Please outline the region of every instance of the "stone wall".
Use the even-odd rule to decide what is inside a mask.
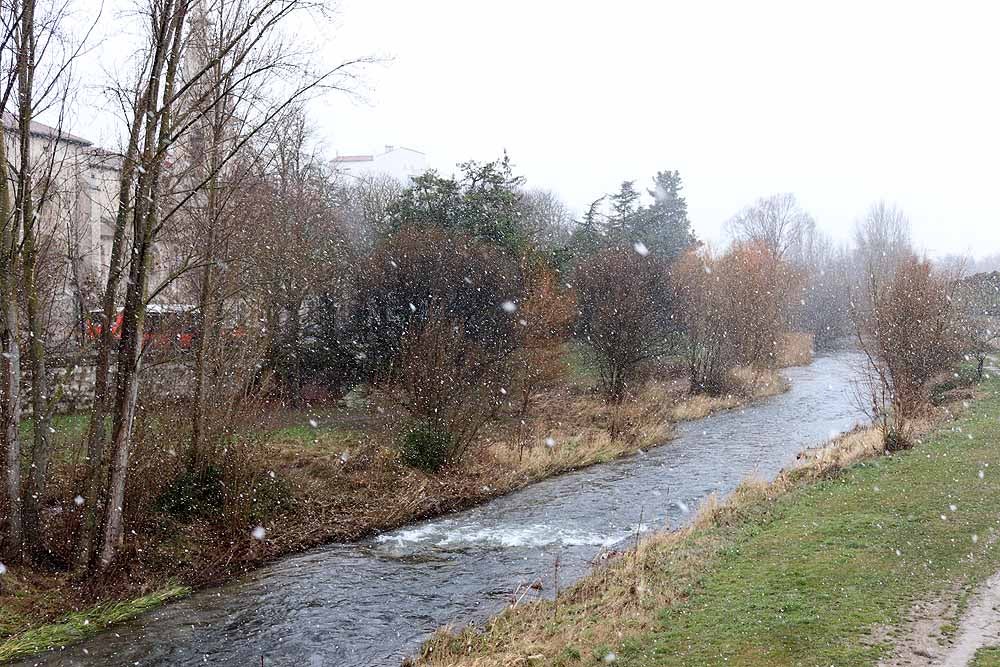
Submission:
[[[52,391],[60,391],[56,408],[56,412],[62,414],[88,410],[92,405],[94,388],[96,381],[96,366],[90,361],[83,363],[68,365],[54,364],[47,369],[49,386]],[[186,397],[190,387],[191,371],[188,364],[177,362],[151,364],[143,370],[143,394],[162,397],[166,400],[179,400]],[[29,417],[32,413],[30,401],[30,374],[25,372],[22,397],[22,410],[25,417]]]

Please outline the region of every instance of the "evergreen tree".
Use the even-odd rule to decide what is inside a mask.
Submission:
[[[517,253],[529,235],[522,214],[520,187],[524,179],[513,175],[509,159],[506,153],[501,159],[485,163],[470,161],[458,165],[463,173],[459,179],[441,177],[434,169],[414,178],[410,187],[406,188],[388,208],[391,231],[407,226],[432,226],[451,231],[460,230],[472,236],[495,244],[508,251]]]
[[[653,188],[647,191],[653,199],[653,203],[641,212],[641,219],[635,231],[638,240],[642,241],[653,251],[671,258],[678,256],[697,243],[688,218],[686,201],[681,192],[683,186],[679,171],[659,171],[653,179]]]
[[[636,190],[634,181],[624,181],[621,185],[620,190],[611,196],[611,214],[608,221],[608,236],[614,243],[631,243],[635,241],[634,236],[636,231],[635,227],[640,210],[639,205],[640,193]]]
[[[570,241],[570,247],[572,256],[577,258],[590,256],[598,250],[605,241],[605,233],[606,221],[602,219],[601,206],[607,196],[602,196],[591,203],[587,211],[572,233]]]

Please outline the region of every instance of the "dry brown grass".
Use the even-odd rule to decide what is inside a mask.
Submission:
[[[612,459],[666,442],[671,437],[670,408],[683,396],[683,389],[675,382],[648,382],[632,400],[616,406],[607,405],[599,396],[591,392],[577,392],[561,389],[550,392],[535,405],[528,415],[511,419],[493,426],[483,437],[486,453],[501,468],[515,469],[533,480]]]
[[[674,405],[671,411],[671,421],[689,421],[703,418],[717,412],[735,408],[754,400],[758,400],[785,392],[789,387],[787,381],[774,369],[760,369],[738,368],[732,372],[732,384],[738,390],[722,396],[696,395],[688,395]]]

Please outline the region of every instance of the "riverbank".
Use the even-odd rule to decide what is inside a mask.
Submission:
[[[556,474],[627,455],[669,440],[672,421],[695,417],[784,391],[788,387],[777,372],[769,371],[743,375],[747,394],[708,400],[688,396],[683,378],[673,374],[648,383],[636,401],[623,407],[607,408],[591,390],[586,373],[573,373],[573,381],[543,395],[530,410],[528,419],[508,418],[485,431],[478,453],[459,465],[434,476],[400,465],[378,422],[321,415],[276,429],[267,445],[268,461],[277,478],[287,484],[296,498],[291,508],[262,522],[267,538],[259,541],[247,535],[220,535],[208,520],[171,521],[155,533],[137,535],[134,541],[141,556],[129,572],[136,598],[165,588],[175,592],[223,582],[275,558],[327,542],[347,541],[481,503]],[[66,578],[11,571],[4,577],[8,585],[0,596],[0,656],[8,658],[63,644],[105,627],[87,616],[93,604]]]
[[[959,401],[929,413],[919,444],[912,450],[891,456],[876,456],[880,439],[870,430],[853,432],[823,449],[810,452],[772,483],[746,482],[726,500],[706,502],[690,527],[644,540],[638,549],[615,558],[551,602],[534,603],[507,610],[481,629],[439,633],[425,645],[419,665],[577,665],[603,661],[631,665],[872,665],[882,658],[892,664],[932,664],[923,656],[941,653],[956,634],[969,593],[1000,568],[996,507],[1000,476],[1000,380],[990,378],[977,387],[975,401]],[[929,637],[932,647],[906,641],[911,636]],[[927,623],[928,606],[939,610],[933,623]],[[980,662],[987,665],[991,654],[984,650]]]

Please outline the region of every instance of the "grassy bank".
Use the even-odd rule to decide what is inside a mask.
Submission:
[[[169,585],[148,595],[131,600],[101,604],[82,611],[69,613],[57,623],[42,625],[13,634],[10,638],[0,643],[0,662],[17,659],[94,636],[114,624],[130,620],[167,602],[188,595],[191,589],[185,586]],[[0,609],[0,630],[7,630],[6,624],[10,622],[17,623],[18,619],[10,612]],[[22,595],[29,595],[32,591],[30,586],[22,589]]]
[[[997,501],[1000,489],[1000,381],[992,379],[979,386],[978,398],[951,422],[948,410],[939,410],[915,449],[901,454],[873,458],[879,439],[870,431],[855,432],[826,449],[809,454],[800,468],[783,473],[774,483],[748,482],[724,502],[709,501],[690,528],[657,536],[589,576],[560,597],[558,606],[545,601],[506,611],[482,629],[440,633],[425,646],[421,665],[585,665],[605,661],[626,665],[838,665],[873,665],[898,653],[911,625],[925,619],[928,600],[943,610],[935,624],[915,628],[942,645],[953,634],[967,593],[999,568]],[[977,665],[995,664],[997,652],[986,650],[977,655]]]
[[[123,614],[134,615],[164,600],[163,590],[178,591],[222,583],[270,560],[323,543],[352,540],[478,504],[553,475],[621,457],[669,441],[673,421],[697,418],[787,390],[787,385],[776,371],[741,371],[738,378],[744,390],[738,395],[709,398],[689,395],[686,379],[674,369],[655,372],[634,400],[620,406],[607,406],[593,390],[594,372],[582,355],[574,353],[566,380],[537,396],[525,410],[504,415],[481,432],[477,447],[459,463],[433,475],[402,464],[394,444],[399,422],[377,397],[324,410],[290,413],[277,420],[262,444],[260,465],[277,479],[291,497],[283,509],[262,520],[267,539],[253,539],[246,530],[235,534],[221,532],[210,517],[158,517],[153,530],[141,531],[129,541],[133,552],[127,577],[120,579],[110,594],[92,590],[79,588],[69,576],[12,570],[0,580],[0,655],[6,659],[59,646],[97,631]],[[76,419],[55,424],[60,437],[80,431]],[[70,446],[63,458],[71,463],[76,455]],[[107,599],[121,602],[108,613]],[[183,582],[183,590],[166,582]]]

